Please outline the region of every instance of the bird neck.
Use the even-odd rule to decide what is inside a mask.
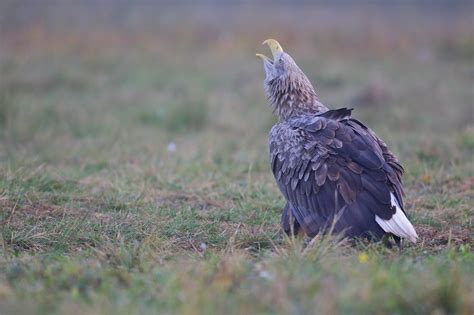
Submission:
[[[301,115],[316,114],[327,111],[329,109],[320,102],[315,90],[305,75],[304,77],[294,78],[289,77],[282,79],[269,82],[267,90],[267,95],[272,106],[274,112],[279,118],[279,120],[286,120],[292,117]]]

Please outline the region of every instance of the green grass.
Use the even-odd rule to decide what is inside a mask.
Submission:
[[[332,237],[317,238],[304,252],[302,240],[287,239],[278,228],[284,202],[274,182],[267,161],[267,132],[275,120],[263,96],[261,64],[251,56],[256,48],[196,50],[191,59],[187,52],[128,49],[112,51],[99,47],[99,53],[56,51],[52,55],[42,46],[29,55],[5,53],[1,59],[0,104],[0,190],[1,247],[0,266],[0,314],[154,314],[158,313],[199,314],[272,314],[472,314],[474,310],[473,199],[474,185],[472,99],[472,81],[464,69],[473,65],[464,53],[445,59],[446,49],[423,64],[408,56],[361,56],[356,53],[349,58],[334,54],[316,54],[298,45],[290,50],[317,85],[322,101],[333,107],[348,105],[373,81],[381,82],[389,97],[355,109],[354,115],[367,123],[391,146],[406,167],[406,208],[419,233],[420,241],[415,245],[407,244],[401,251],[376,244],[350,244]]]

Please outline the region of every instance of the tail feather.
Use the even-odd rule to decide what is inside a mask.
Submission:
[[[388,220],[384,220],[377,216],[376,217],[376,221],[385,232],[390,233],[403,238],[407,238],[415,244],[418,236],[413,226],[406,216],[402,209],[400,207],[398,202],[392,192],[391,194],[391,202],[392,206],[396,208],[396,211],[392,218]]]

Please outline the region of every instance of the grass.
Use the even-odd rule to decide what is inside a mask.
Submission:
[[[0,314],[154,314],[158,313],[207,314],[285,313],[292,314],[470,314],[474,312],[473,197],[474,188],[472,99],[472,57],[468,40],[443,42],[443,33],[429,35],[429,58],[420,63],[411,37],[403,50],[388,55],[379,36],[368,40],[366,50],[358,46],[352,51],[341,51],[319,32],[316,37],[326,44],[320,52],[295,40],[288,49],[316,84],[323,101],[332,107],[346,106],[369,90],[372,82],[377,82],[385,92],[368,105],[355,108],[354,115],[367,123],[392,147],[406,167],[406,208],[421,238],[417,245],[407,244],[401,251],[376,244],[350,244],[335,237],[319,237],[304,251],[302,240],[287,239],[280,230],[278,221],[284,203],[268,167],[266,134],[275,120],[263,96],[261,64],[251,56],[263,38],[236,43],[232,38],[201,46],[190,51],[186,39],[202,36],[200,28],[178,35],[163,48],[146,33],[138,46],[113,42],[109,48],[80,37],[68,33],[69,48],[59,45],[67,40],[56,34],[30,35],[18,32],[13,38],[29,38],[30,48],[7,46],[1,50],[0,113],[0,216],[1,223]],[[282,28],[282,38],[291,38]],[[241,37],[249,32],[243,27]]]

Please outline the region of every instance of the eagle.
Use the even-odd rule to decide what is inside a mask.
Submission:
[[[280,190],[286,200],[281,219],[281,225],[286,234],[304,234],[311,238],[320,233],[337,233],[349,238],[361,238],[375,241],[386,240],[388,236],[392,236],[398,245],[402,239],[407,239],[415,243],[418,236],[412,224],[408,219],[403,206],[404,191],[401,180],[404,172],[402,165],[383,140],[364,124],[351,116],[352,110],[348,108],[330,109],[321,103],[315,90],[307,77],[289,54],[284,51],[279,43],[273,39],[267,39],[262,43],[269,46],[273,59],[261,54],[255,54],[262,59],[266,76],[264,80],[264,91],[278,120],[269,133],[269,152],[271,169]]]

